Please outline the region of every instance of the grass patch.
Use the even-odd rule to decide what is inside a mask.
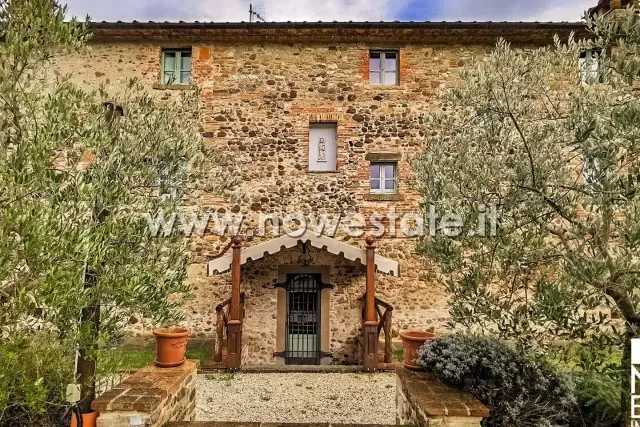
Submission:
[[[124,369],[139,369],[150,365],[154,362],[155,356],[155,349],[142,347],[123,346],[113,350],[109,356],[115,358]],[[197,359],[202,363],[212,358],[212,349],[210,344],[201,342],[191,342],[187,345],[186,356],[187,359]]]
[[[594,350],[575,344],[559,345],[554,349],[554,355],[550,357],[550,361],[558,370],[565,371],[574,371],[578,372],[584,370],[588,372],[601,371],[605,368],[618,371],[622,360],[622,350],[615,348],[605,348]]]
[[[155,358],[155,354],[153,350],[143,350],[121,349],[119,348],[114,350],[111,356],[117,359],[124,369],[138,369],[152,364]]]
[[[392,351],[393,358],[397,360],[398,361],[403,361],[404,359],[404,351],[402,347],[398,348],[393,348]]]
[[[217,378],[220,381],[230,381],[234,380],[235,376],[234,373],[227,373],[222,375]]]

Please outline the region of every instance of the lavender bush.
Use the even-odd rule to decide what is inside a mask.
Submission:
[[[527,355],[517,351],[498,339],[461,334],[454,334],[427,341],[419,351],[419,360],[427,371],[431,372],[441,379],[471,393],[490,409],[490,416],[484,420],[482,425],[486,427],[538,427],[567,426],[576,407],[572,382],[542,363],[531,359]]]

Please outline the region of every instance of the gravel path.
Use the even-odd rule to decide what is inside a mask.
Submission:
[[[354,373],[240,373],[236,374],[214,374],[198,375],[197,394],[197,421],[274,422],[323,422],[369,424],[395,424],[395,375],[391,373],[366,374]]]

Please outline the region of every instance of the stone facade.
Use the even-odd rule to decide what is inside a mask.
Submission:
[[[243,38],[213,29],[204,35],[197,30],[133,32],[101,28],[89,51],[82,56],[57,58],[54,65],[61,73],[73,72],[75,81],[89,89],[101,83],[112,86],[129,77],[140,77],[159,98],[171,97],[182,87],[159,85],[162,47],[192,48],[192,82],[201,89],[202,121],[200,130],[206,145],[224,154],[221,160],[226,175],[235,178],[232,199],[209,193],[197,193],[191,203],[211,212],[245,214],[244,230],[257,230],[259,213],[269,213],[282,216],[296,211],[305,215],[359,213],[368,220],[372,214],[417,212],[421,197],[412,186],[410,158],[421,149],[427,132],[422,117],[446,109],[438,97],[439,91],[454,84],[458,69],[471,61],[473,57],[486,55],[501,30],[477,38],[474,45],[473,32],[463,33],[465,44],[459,44],[449,30],[445,36],[417,39],[417,33],[395,31],[388,36],[364,29],[351,35],[333,28],[312,33],[294,29],[245,31]],[[416,254],[414,238],[388,234],[376,241],[377,253],[400,263],[400,277],[377,275],[377,296],[394,306],[394,332],[407,328],[443,330],[447,315],[447,297],[434,269]],[[243,265],[241,288],[246,294],[243,363],[275,363],[278,266],[295,264],[300,248],[287,250]],[[360,296],[366,291],[363,265],[313,249],[314,266],[329,266],[331,279],[330,346],[334,363],[359,363],[353,341],[360,327]],[[215,306],[230,296],[230,273],[207,277],[206,260],[226,246],[229,236],[219,237],[210,233],[190,240],[195,262],[189,269],[189,279],[196,289],[196,297],[184,313],[196,336],[213,336],[215,332]],[[337,171],[329,173],[314,173],[307,170],[310,123],[327,122],[337,123]],[[372,86],[369,81],[369,52],[371,48],[395,49],[399,55],[399,84],[395,86]],[[370,161],[390,156],[398,163],[398,194],[372,195],[369,188]],[[524,31],[503,32],[538,44],[555,31],[527,38]],[[354,239],[339,233],[335,238],[364,249],[364,235]],[[245,242],[246,247],[274,237],[270,235]]]
[[[97,422],[97,427],[127,427],[135,425],[151,427],[162,427],[169,421],[195,421],[197,370],[200,361],[194,360],[187,360],[183,365],[172,368],[159,368],[155,366],[150,366],[138,371],[113,388],[105,392],[92,403],[92,409],[100,412]]]

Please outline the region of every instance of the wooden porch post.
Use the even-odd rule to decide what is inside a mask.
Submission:
[[[375,302],[375,249],[373,237],[368,236],[365,240],[367,245],[366,252],[367,267],[366,282],[366,312],[365,321],[363,329],[363,338],[364,346],[363,363],[365,371],[376,371],[378,363],[377,355],[378,341],[378,323],[376,315]]]
[[[214,362],[222,362],[223,357],[224,335],[224,315],[223,308],[219,309],[217,307],[216,312],[216,342],[215,347]]]
[[[227,366],[230,369],[239,369],[241,365],[242,337],[242,318],[240,296],[241,253],[242,245],[242,238],[239,236],[234,236],[232,240],[232,281],[231,300],[229,320],[227,330],[228,351]]]

